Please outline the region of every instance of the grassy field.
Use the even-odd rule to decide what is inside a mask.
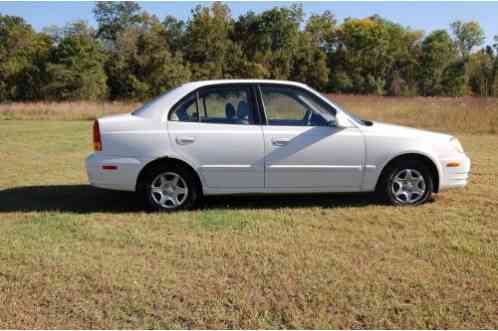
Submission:
[[[366,195],[335,195],[321,196],[209,198],[201,210],[171,214],[147,214],[137,209],[133,194],[98,190],[86,185],[83,160],[91,150],[91,121],[0,121],[0,266],[0,328],[459,328],[498,328],[498,136],[489,134],[496,124],[481,121],[491,115],[480,112],[468,119],[483,124],[451,124],[473,161],[471,182],[466,189],[437,194],[432,203],[413,208],[397,208],[375,204]],[[384,116],[400,123],[412,121],[414,114],[393,116],[393,104],[386,103]],[[372,101],[370,107],[382,107]],[[422,125],[428,121],[419,115]],[[342,103],[353,102],[346,97]]]

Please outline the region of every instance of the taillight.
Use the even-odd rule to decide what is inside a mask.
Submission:
[[[98,120],[95,120],[93,126],[93,138],[94,150],[97,151],[102,151],[102,144]]]

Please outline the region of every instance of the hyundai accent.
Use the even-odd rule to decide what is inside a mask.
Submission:
[[[203,196],[214,195],[246,194],[352,192],[374,192],[388,202],[395,205],[419,205],[431,198],[431,193],[466,186],[471,165],[458,139],[449,135],[364,120],[350,114],[328,99],[304,84],[286,81],[262,80],[214,80],[187,83],[169,91],[130,114],[110,116],[95,120],[93,128],[94,152],[86,159],[86,168],[91,185],[102,188],[137,192],[150,210],[169,211],[193,208]]]

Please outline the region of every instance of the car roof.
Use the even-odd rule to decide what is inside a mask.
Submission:
[[[255,79],[220,79],[218,80],[207,80],[195,81],[183,84],[182,87],[191,87],[194,89],[201,87],[210,86],[210,85],[229,84],[271,84],[290,85],[303,87],[307,86],[304,84],[299,82],[282,80]]]
[[[279,80],[253,79],[222,79],[218,80],[205,80],[189,82],[172,89],[153,100],[134,112],[133,115],[149,118],[159,118],[163,114],[165,109],[169,109],[182,98],[195,90],[199,88],[215,85],[228,84],[273,84],[295,86],[307,88],[306,85],[298,82]]]

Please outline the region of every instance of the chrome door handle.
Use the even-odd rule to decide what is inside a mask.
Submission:
[[[276,138],[272,139],[272,144],[276,146],[282,146],[286,145],[290,142],[290,138]]]
[[[193,137],[177,137],[176,140],[177,143],[181,145],[188,144],[195,142],[195,138]]]

